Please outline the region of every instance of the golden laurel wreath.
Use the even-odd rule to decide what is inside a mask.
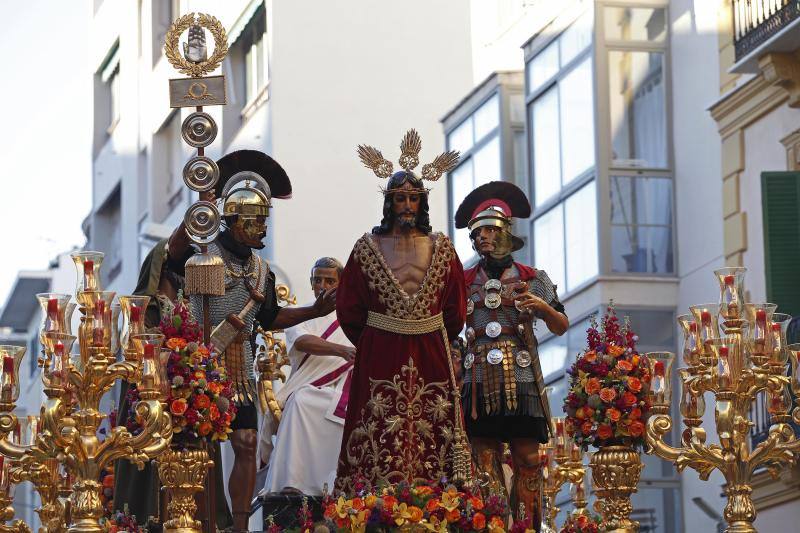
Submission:
[[[164,48],[167,59],[178,71],[193,77],[201,77],[214,71],[222,62],[228,51],[228,46],[226,32],[220,21],[213,16],[201,13],[195,19],[195,13],[189,13],[175,20],[166,35]],[[179,44],[180,36],[194,23],[206,29],[212,34],[215,43],[213,54],[205,61],[198,63],[194,63],[186,59],[179,50]]]

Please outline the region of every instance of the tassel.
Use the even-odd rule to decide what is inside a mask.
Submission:
[[[194,254],[185,264],[185,294],[191,294],[221,296],[225,294],[225,265],[220,257],[207,253]]]
[[[456,428],[456,441],[453,446],[453,481],[460,486],[466,486],[471,482],[472,474],[472,460],[470,448],[465,431],[461,428]]]

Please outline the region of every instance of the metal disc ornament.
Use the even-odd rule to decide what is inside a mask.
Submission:
[[[496,348],[489,350],[486,356],[487,362],[492,365],[496,365],[501,363],[504,357],[502,350]]]
[[[220,225],[220,217],[219,212],[216,207],[212,202],[204,201],[198,201],[191,206],[186,212],[184,219],[187,233],[193,241],[199,244],[206,244],[212,241],[215,237]]]
[[[219,178],[219,169],[215,161],[205,156],[196,156],[189,160],[183,168],[183,179],[186,185],[191,189],[198,192],[203,192],[213,189]]]
[[[495,321],[492,321],[487,324],[485,328],[486,335],[492,338],[497,338],[502,332],[502,328],[501,324]]]
[[[183,139],[192,147],[199,148],[210,145],[214,140],[217,134],[217,125],[209,114],[202,112],[194,112],[187,117],[183,122],[181,131]]]
[[[516,362],[519,367],[525,368],[531,365],[532,360],[531,356],[529,352],[525,350],[520,350],[516,355]]]
[[[495,309],[500,306],[502,302],[502,298],[500,294],[495,292],[496,293],[488,293],[485,295],[484,302],[485,306],[490,309]]]
[[[470,300],[467,301],[466,309],[467,315],[471,315],[474,311],[474,301],[470,299]]]
[[[469,369],[473,366],[475,357],[473,353],[469,352],[471,353],[467,353],[464,359],[463,364],[463,368],[465,369]]]
[[[500,291],[502,288],[502,284],[499,280],[495,279],[490,279],[485,282],[484,286],[484,290],[489,291]]]

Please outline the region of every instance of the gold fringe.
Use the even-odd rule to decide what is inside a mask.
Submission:
[[[185,287],[184,292],[189,295],[194,294],[221,296],[225,294],[225,267],[224,263],[220,257],[207,253],[200,253],[193,256],[186,262],[185,269]]]

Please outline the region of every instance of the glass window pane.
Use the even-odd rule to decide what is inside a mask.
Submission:
[[[482,138],[496,128],[499,124],[499,97],[496,92],[492,97],[474,112],[474,137],[476,142],[480,141]]]
[[[469,192],[473,191],[472,159],[470,158],[463,162],[453,171],[449,175],[451,197],[450,204],[455,210]],[[452,221],[451,223],[454,245],[461,260],[465,261],[474,255],[467,230],[455,230]]]
[[[541,87],[557,73],[559,68],[559,59],[558,40],[556,40],[543,50],[528,63],[528,70],[527,74],[528,80],[528,92],[533,93]]]
[[[473,144],[473,127],[472,118],[470,117],[463,122],[448,135],[448,149],[458,151],[463,154],[471,148]]]
[[[651,41],[663,41],[666,33],[665,12],[664,8],[654,8],[638,7],[634,8],[624,7],[606,7],[604,12],[606,40],[628,40]]]
[[[673,272],[672,226],[624,226],[612,225],[611,232],[612,272],[642,272],[663,274]]]
[[[587,58],[559,82],[559,99],[561,123],[560,129],[562,169],[563,183],[567,184],[594,165],[594,120],[591,58]]]
[[[563,203],[555,207],[534,221],[533,242],[535,264],[536,268],[545,270],[552,281],[560,287],[564,287],[565,274],[564,247]]]
[[[546,341],[539,345],[538,350],[542,372],[542,375],[546,381],[549,376],[558,374],[560,375],[564,373],[564,368],[568,363],[568,351],[565,337],[552,336]],[[555,412],[560,412],[560,406],[556,405],[551,405],[551,409]]]
[[[663,69],[663,52],[628,51],[609,51],[609,84],[612,151],[612,167],[634,167],[667,168],[666,114]]]
[[[476,187],[491,181],[496,181],[501,179],[500,148],[499,135],[495,137],[473,154],[473,169],[474,181],[473,186]]]
[[[536,206],[540,206],[558,192],[561,186],[561,174],[559,150],[558,97],[557,88],[553,88],[534,101],[532,107],[532,135],[533,175]]]
[[[672,180],[667,178],[659,178],[616,176],[611,176],[611,224],[637,225],[641,224],[654,225],[671,225],[672,207]]]
[[[593,9],[589,9],[586,14],[582,16],[567,29],[563,33],[559,39],[560,43],[560,60],[561,68],[565,66],[573,59],[589,46],[591,45],[593,28]]]
[[[567,199],[565,203],[566,249],[566,290],[571,290],[598,274],[598,245],[595,182],[591,182]]]

